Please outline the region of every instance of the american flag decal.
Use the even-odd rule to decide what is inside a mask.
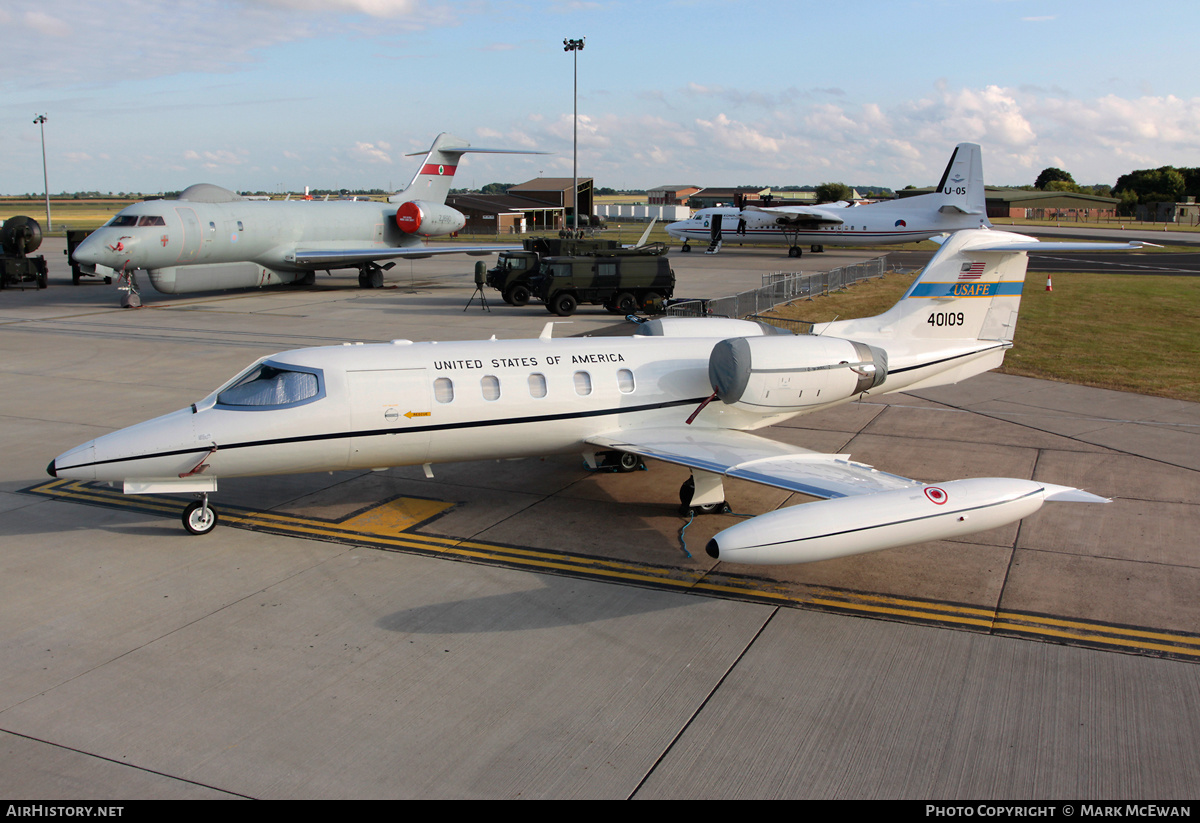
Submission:
[[[979,280],[986,265],[982,262],[969,263],[971,264],[963,263],[958,279],[960,281]]]

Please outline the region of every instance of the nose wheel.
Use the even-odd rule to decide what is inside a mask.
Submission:
[[[186,507],[182,515],[183,526],[190,534],[197,535],[207,534],[213,530],[218,521],[218,516],[216,510],[208,506],[207,494],[202,494],[201,499],[193,502]]]

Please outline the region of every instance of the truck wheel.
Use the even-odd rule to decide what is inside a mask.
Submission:
[[[570,316],[575,310],[577,306],[577,300],[571,293],[560,293],[553,298],[551,304],[551,309],[557,316]]]
[[[635,313],[638,309],[638,302],[634,295],[628,292],[624,292],[617,295],[613,302],[616,313],[624,315]]]
[[[647,292],[642,299],[642,306],[645,313],[650,314],[661,313],[662,309],[662,296],[656,292]]]
[[[518,283],[509,287],[504,294],[505,301],[511,305],[520,307],[528,304],[531,295],[528,287],[524,284]]]

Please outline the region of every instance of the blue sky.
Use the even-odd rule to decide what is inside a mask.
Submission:
[[[206,181],[241,190],[404,187],[417,165],[406,153],[423,150],[444,130],[484,147],[540,149],[552,156],[468,156],[460,169],[459,186],[571,174],[572,56],[562,50],[563,37],[588,38],[579,58],[580,174],[615,188],[691,183],[699,185],[803,185],[829,181],[897,187],[934,184],[956,142],[980,142],[988,184],[1029,184],[1046,165],[1063,167],[1082,183],[1112,183],[1125,171],[1162,165],[1200,166],[1200,78],[1187,55],[1200,26],[1200,3],[1006,0],[843,2],[720,0],[553,2],[368,0],[7,0],[0,9],[0,121],[0,193],[41,192],[43,183],[36,113],[45,113],[50,190],[164,191]]]

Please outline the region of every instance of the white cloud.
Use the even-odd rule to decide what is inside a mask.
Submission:
[[[392,165],[393,161],[389,153],[391,146],[383,142],[376,143],[356,142],[354,146],[350,151],[350,155],[357,160],[373,164],[381,164]]]
[[[22,22],[35,31],[52,37],[59,38],[68,37],[71,33],[71,27],[64,21],[40,11],[29,11],[23,15]]]

